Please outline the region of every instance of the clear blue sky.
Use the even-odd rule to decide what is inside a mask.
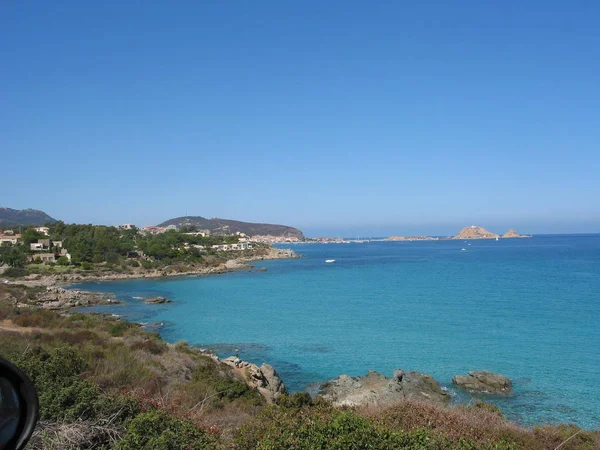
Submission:
[[[2,157],[0,206],[41,209],[68,222],[153,224],[183,214],[283,223],[300,227],[309,234],[447,234],[465,225],[478,224],[499,232],[511,225],[524,232],[600,232],[600,1],[439,1],[435,2],[367,1],[70,1],[4,1],[0,7],[0,146]]]

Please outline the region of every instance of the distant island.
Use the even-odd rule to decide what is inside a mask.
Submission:
[[[453,239],[492,239],[501,238],[527,238],[532,237],[527,235],[520,235],[516,230],[512,228],[508,230],[505,234],[501,236],[497,234],[491,232],[482,227],[473,225],[468,227],[463,228],[458,234],[453,237]]]
[[[484,228],[479,226],[472,225],[464,228],[457,234],[455,236],[447,237],[417,236],[391,236],[385,239],[387,241],[426,241],[449,240],[457,240],[461,239],[465,240],[480,239],[491,239],[526,238],[530,238],[530,235],[522,235],[516,232],[515,228],[512,228],[502,235],[491,232]]]

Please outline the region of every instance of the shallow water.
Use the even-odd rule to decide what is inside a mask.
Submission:
[[[78,284],[79,289],[114,292],[125,304],[93,308],[123,315],[129,320],[154,324],[167,341],[185,340],[214,350],[221,356],[230,356],[237,347],[242,358],[257,363],[268,362],[276,368],[291,391],[305,390],[310,384],[344,374],[361,375],[372,369],[390,376],[395,367],[429,373],[450,389],[458,401],[467,401],[469,397],[451,387],[451,376],[473,370],[492,370],[509,376],[514,382],[515,396],[491,399],[510,417],[524,423],[571,422],[587,428],[600,428],[600,235],[586,236],[537,236],[531,239],[481,241],[395,242],[378,242],[359,244],[307,244],[292,246],[306,258],[295,260],[261,262],[256,265],[269,268],[264,272],[149,280],[136,280]],[[162,295],[174,300],[172,304],[148,305],[133,297]],[[336,259],[335,264],[325,264],[325,259]]]

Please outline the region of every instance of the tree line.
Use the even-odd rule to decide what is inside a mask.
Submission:
[[[203,253],[214,254],[213,245],[237,243],[240,239],[236,236],[206,236],[187,234],[181,231],[171,230],[158,234],[142,234],[136,228],[124,230],[112,226],[94,225],[66,224],[62,221],[49,225],[49,236],[44,235],[36,231],[34,227],[25,229],[22,234],[22,244],[0,246],[0,262],[13,267],[23,267],[35,252],[30,250],[30,244],[36,242],[40,239],[50,239],[50,241],[62,241],[62,247],[68,250],[71,257],[71,263],[77,265],[84,263],[89,264],[108,263],[115,264],[126,258],[142,254],[151,259],[168,262],[187,261],[200,261]],[[193,245],[202,245],[206,250],[202,252]],[[58,251],[52,247],[49,251]]]

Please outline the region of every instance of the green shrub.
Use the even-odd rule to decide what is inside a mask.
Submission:
[[[93,266],[92,265],[92,264],[86,261],[83,261],[81,264],[81,268],[84,270],[91,270]]]
[[[23,369],[30,377],[38,391],[42,419],[50,420],[67,420],[86,419],[94,416],[98,397],[98,391],[95,385],[80,378],[87,366],[84,360],[75,350],[65,347],[61,347],[48,352],[38,348],[26,353],[17,361],[17,365]]]
[[[282,401],[287,406],[277,405],[266,407],[252,420],[245,424],[236,431],[234,439],[237,448],[243,449],[270,450],[280,449],[309,450],[315,449],[338,450],[380,449],[385,450],[397,449],[418,450],[517,450],[516,445],[502,441],[482,445],[466,439],[453,440],[433,430],[421,429],[406,432],[376,425],[368,419],[351,410],[340,410],[321,402],[313,402],[313,406],[297,406],[308,401],[305,395],[292,396]]]
[[[128,329],[132,327],[132,325],[128,323],[123,321],[120,321],[109,327],[109,334],[114,337],[119,337],[123,336]]]
[[[10,267],[6,269],[5,270],[2,275],[5,277],[12,278],[17,278],[26,276],[28,273],[27,269],[16,267]]]
[[[317,407],[307,407],[290,409],[277,406],[265,408],[255,419],[238,430],[235,437],[235,443],[239,448],[250,449],[289,449],[302,450],[323,449],[332,450],[393,449],[430,450],[444,448],[427,429],[409,433],[394,432],[376,427],[366,419],[351,411],[341,411],[324,405]]]
[[[123,422],[134,417],[140,413],[140,406],[138,401],[132,397],[125,395],[116,395],[114,396],[103,396],[98,399],[96,406],[96,412],[99,417],[110,417],[113,422]]]
[[[151,410],[138,415],[127,425],[127,434],[116,446],[116,450],[134,450],[145,449],[149,450],[202,449],[217,449],[217,439],[196,426],[192,422],[175,418],[162,411]]]
[[[140,265],[138,261],[134,260],[130,260],[126,263],[131,267],[140,267]]]
[[[210,362],[208,364],[200,366],[194,373],[192,379],[192,383],[205,385],[215,390],[217,395],[214,397],[217,399],[233,400],[239,398],[245,398],[256,401],[261,404],[261,396],[254,390],[244,383],[228,376],[224,376],[220,373],[215,365]]]
[[[157,355],[164,353],[168,347],[166,343],[162,341],[154,339],[145,339],[147,340],[137,342],[131,345],[131,350],[140,350],[145,351],[152,354]]]
[[[69,265],[70,261],[69,260],[66,256],[60,256],[56,261],[58,265],[64,266]]]
[[[313,400],[310,395],[306,392],[298,392],[291,395],[283,395],[277,400],[277,404],[285,408],[300,408],[304,406],[311,406],[314,404]]]

